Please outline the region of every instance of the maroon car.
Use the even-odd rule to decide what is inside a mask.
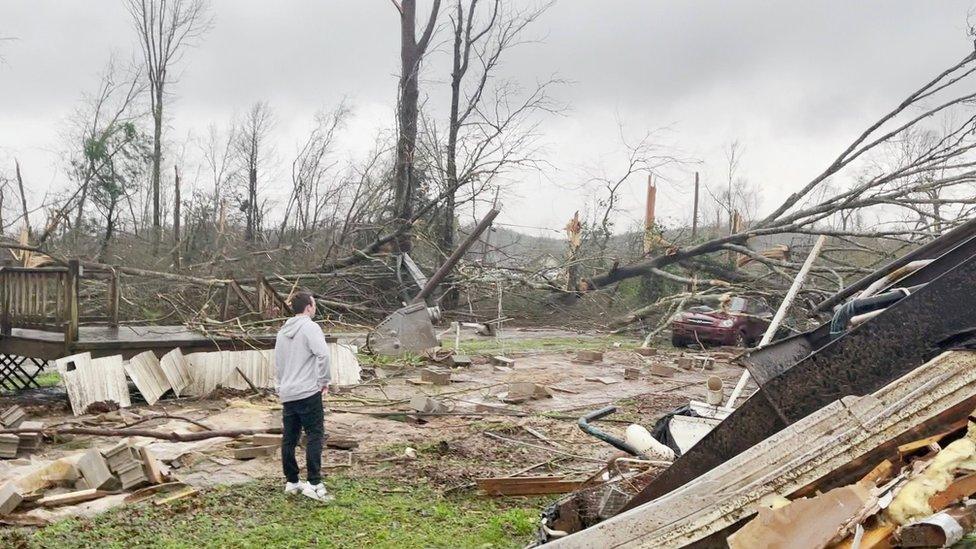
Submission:
[[[717,310],[707,306],[697,306],[676,314],[672,320],[672,344],[676,347],[683,347],[693,343],[729,345],[740,347],[752,347],[760,341],[772,317],[772,310],[761,300],[739,297],[733,297],[721,308]]]

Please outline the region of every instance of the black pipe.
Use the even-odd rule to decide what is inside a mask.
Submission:
[[[635,448],[626,442],[593,426],[588,422],[599,420],[616,412],[617,408],[613,406],[609,406],[583,416],[578,421],[579,428],[585,432],[627,453],[642,459],[648,459],[644,455]]]
[[[851,318],[858,315],[885,308],[899,301],[925,285],[923,284],[907,288],[896,288],[887,292],[864,298],[851,300],[839,308],[831,320],[830,329],[831,338],[838,336],[845,331]]]

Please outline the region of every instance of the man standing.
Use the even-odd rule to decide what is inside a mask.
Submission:
[[[333,499],[322,483],[321,465],[324,431],[323,399],[327,394],[330,380],[329,351],[322,330],[312,319],[316,311],[315,301],[310,293],[300,292],[291,297],[290,308],[294,316],[286,321],[277,334],[275,346],[275,360],[278,382],[278,393],[283,405],[283,415],[282,467],[286,480],[285,492],[291,494],[301,494],[319,501],[329,501]],[[302,428],[307,435],[306,452],[307,483],[300,482],[298,465],[295,456],[295,451]]]

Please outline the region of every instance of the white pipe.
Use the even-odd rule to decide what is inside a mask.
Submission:
[[[724,397],[723,388],[723,380],[717,376],[711,376],[706,380],[707,395],[706,400],[709,405],[718,406],[721,404]]]
[[[821,235],[815,243],[773,318],[757,348],[761,348],[769,344],[804,282],[815,261],[826,241],[826,235]],[[735,408],[735,404],[750,379],[750,374],[747,369],[742,374],[731,394],[725,408],[730,411]]]

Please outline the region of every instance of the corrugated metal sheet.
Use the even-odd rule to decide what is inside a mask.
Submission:
[[[333,385],[340,386],[356,385],[361,383],[361,370],[356,353],[356,346],[335,343],[330,345],[330,372]]]
[[[131,405],[122,358],[118,355],[93,360],[88,352],[62,358],[54,361],[65,385],[74,415],[80,415],[86,412],[89,405],[95,402],[108,401],[116,402],[121,407],[127,407]]]
[[[158,359],[152,351],[146,351],[131,358],[124,366],[125,372],[136,386],[149,405],[155,404],[163,394],[172,387],[163,370]]]
[[[164,355],[160,361],[160,365],[167,380],[177,396],[181,396],[192,381],[192,379],[187,369],[187,363],[180,348],[176,348]]]

